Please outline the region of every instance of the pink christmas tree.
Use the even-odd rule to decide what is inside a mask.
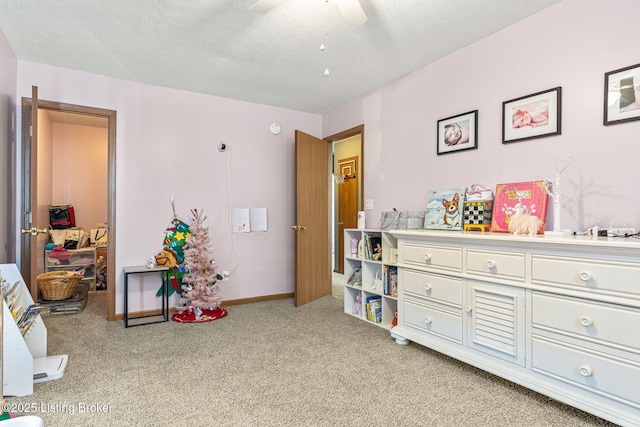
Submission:
[[[208,228],[204,224],[206,216],[195,208],[192,212],[193,219],[190,228],[191,236],[186,239],[184,250],[185,268],[187,272],[182,278],[182,290],[181,297],[179,302],[185,306],[185,310],[172,316],[175,321],[192,323],[214,320],[228,314],[226,310],[220,307],[221,298],[215,295],[219,292],[218,280],[223,278],[216,272],[217,264],[213,258]]]

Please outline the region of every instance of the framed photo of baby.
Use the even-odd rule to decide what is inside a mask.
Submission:
[[[561,86],[551,89],[518,98],[503,102],[502,119],[502,139],[502,144],[561,134]]]
[[[437,125],[437,154],[439,155],[462,150],[473,149],[477,149],[478,145],[477,138],[477,129],[478,109],[470,112],[438,120]]]
[[[608,125],[622,123],[635,120],[640,120],[640,64],[630,66],[605,73],[604,98],[604,125]]]

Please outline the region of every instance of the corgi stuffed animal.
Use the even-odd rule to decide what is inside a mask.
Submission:
[[[459,196],[456,192],[451,201],[447,201],[446,199],[443,199],[442,202],[445,208],[444,220],[444,224],[445,224],[451,227],[455,227],[460,225],[460,220],[461,214],[459,208]]]

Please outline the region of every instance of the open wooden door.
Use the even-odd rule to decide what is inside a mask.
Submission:
[[[330,187],[331,143],[295,130],[296,192],[296,224],[292,227],[296,234],[296,272],[295,305],[300,306],[331,293],[332,288],[331,281],[330,220],[329,212],[330,200]]]
[[[358,196],[358,181],[359,177],[358,166],[358,156],[351,157],[338,160],[338,174],[343,178],[342,182],[337,185],[338,191],[338,230],[337,237],[338,243],[335,250],[335,271],[340,274],[344,274],[344,229],[357,228]]]
[[[34,301],[38,300],[37,275],[44,271],[44,249],[48,240],[49,208],[51,204],[51,186],[45,173],[41,176],[39,186],[38,172],[46,162],[51,161],[45,149],[43,156],[38,156],[38,151],[46,145],[45,141],[38,142],[38,111],[53,111],[96,118],[106,119],[108,130],[108,208],[107,217],[109,241],[107,259],[115,260],[116,247],[115,234],[115,169],[116,147],[116,111],[37,99],[37,87],[33,87],[31,99],[23,99],[22,104],[23,111],[22,148],[23,179],[21,192],[23,200],[22,239],[21,244],[20,265],[22,276],[29,281],[30,290]],[[107,320],[116,320],[115,309],[115,288],[116,282],[115,261],[107,262]]]
[[[39,207],[38,198],[37,156],[38,114],[38,87],[32,86],[32,99],[28,102],[23,101],[22,138],[23,189],[28,190],[23,192],[23,210],[21,222],[22,226],[22,234],[20,266],[22,277],[29,281],[28,285],[34,302],[38,300],[37,276],[38,272],[37,266],[38,254],[43,254],[47,239],[49,218],[44,216],[44,210]]]

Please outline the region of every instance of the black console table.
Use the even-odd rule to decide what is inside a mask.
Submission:
[[[124,322],[125,328],[163,322],[167,322],[169,319],[169,301],[168,276],[162,273],[168,271],[168,267],[159,266],[151,268],[144,266],[132,266],[124,268]],[[134,319],[148,318],[162,316],[160,319],[151,320],[144,322],[129,324],[128,301],[128,279],[130,274],[147,274],[149,273],[161,273],[162,280],[161,294],[162,304],[162,310],[160,314],[155,314],[135,317]]]

